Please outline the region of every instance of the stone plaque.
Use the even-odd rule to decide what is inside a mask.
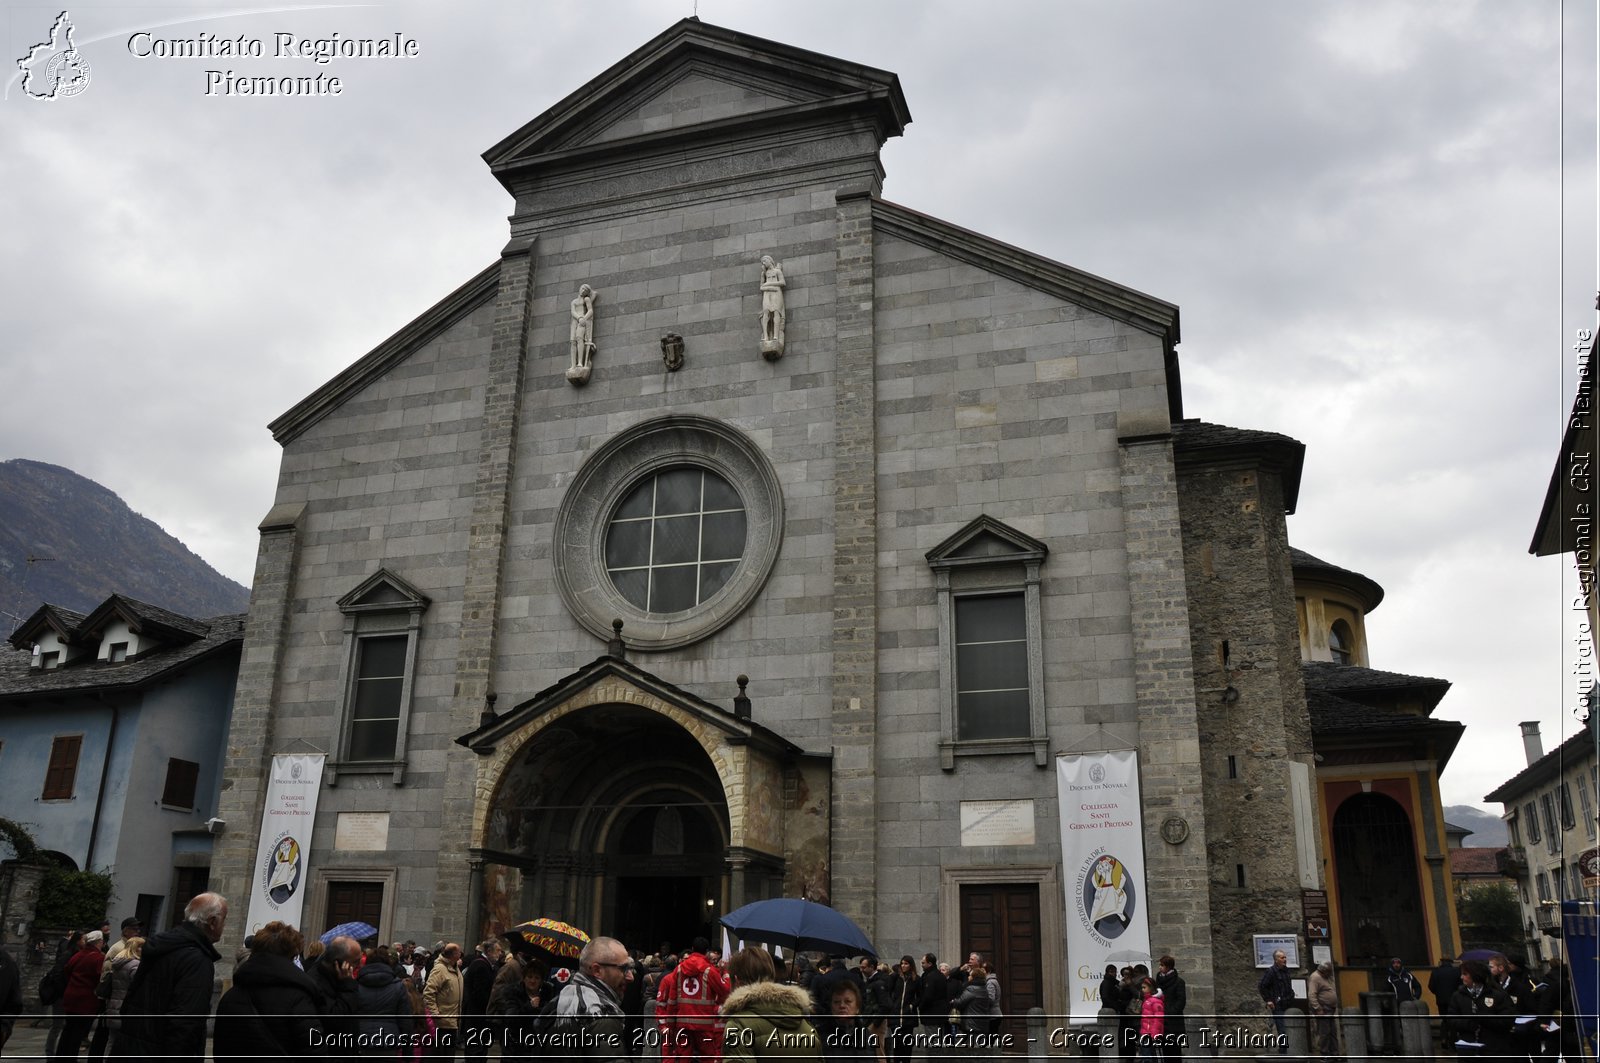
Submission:
[[[1033,799],[1018,800],[966,801],[960,803],[961,846],[1014,846],[1035,844],[1035,812]]]
[[[388,849],[389,812],[344,812],[337,815],[335,849],[345,851],[384,851]]]

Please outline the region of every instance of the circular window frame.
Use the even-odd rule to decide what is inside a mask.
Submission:
[[[704,639],[729,624],[753,602],[769,578],[781,546],[784,522],[783,497],[778,477],[767,458],[750,439],[733,428],[705,417],[679,415],[648,421],[627,430],[606,443],[582,465],[562,499],[553,528],[552,560],[557,588],[569,613],[592,635],[609,641],[614,617],[624,620],[623,637],[629,647],[654,652],[682,647]],[[645,476],[676,466],[700,467],[718,474],[738,492],[745,507],[747,524],[745,552],[732,577],[717,593],[695,607],[667,615],[641,610],[617,591],[606,571],[604,545],[611,516],[625,495]]]

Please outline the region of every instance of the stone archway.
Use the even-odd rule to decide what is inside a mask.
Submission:
[[[657,940],[637,940],[641,934],[666,936],[679,943],[706,931],[706,897],[714,900],[711,916],[721,914],[729,837],[729,808],[715,764],[692,735],[675,722],[636,704],[603,704],[552,719],[527,738],[499,775],[479,848],[486,865],[485,913],[492,931],[539,914],[558,917],[588,929],[597,926],[634,944],[654,946]],[[641,902],[652,895],[659,901],[652,906]]]
[[[797,750],[744,718],[670,687],[619,659],[603,658],[542,694],[457,740],[480,753],[472,821],[473,927],[491,934],[529,917],[552,916],[646,949],[714,931],[716,917],[750,899],[781,894],[785,886],[785,778]]]

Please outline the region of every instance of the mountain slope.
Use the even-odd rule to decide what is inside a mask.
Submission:
[[[1497,816],[1468,804],[1444,807],[1444,816],[1447,822],[1472,829],[1474,833],[1468,836],[1463,845],[1474,848],[1485,847],[1498,848],[1508,844],[1508,834],[1505,822]],[[1507,777],[1516,772],[1514,770],[1507,773]]]
[[[150,520],[132,511],[114,492],[63,467],[22,459],[0,461],[0,636],[6,635],[45,601],[81,612],[92,609],[113,593],[121,593],[195,618],[243,612],[248,606],[248,589],[225,577]]]

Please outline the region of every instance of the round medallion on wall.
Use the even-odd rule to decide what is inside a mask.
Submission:
[[[726,626],[756,598],[775,564],[783,528],[783,501],[778,479],[766,457],[752,441],[727,425],[700,416],[674,416],[647,422],[619,434],[584,463],[560,505],[554,527],[552,559],[559,593],[575,619],[598,638],[610,639],[612,618],[621,617],[628,646],[644,650],[665,650],[693,643]]]
[[[1179,845],[1189,838],[1190,829],[1186,820],[1175,816],[1165,819],[1160,828],[1161,835],[1166,842],[1173,845]]]

